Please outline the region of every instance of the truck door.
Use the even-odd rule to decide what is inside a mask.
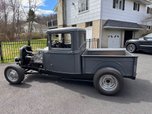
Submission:
[[[52,34],[51,39],[51,50],[48,52],[44,54],[44,65],[47,70],[52,71],[52,72],[73,74],[75,70],[75,66],[74,55],[71,49],[72,49],[72,44],[71,46],[72,42],[71,44],[72,41],[71,36],[73,34],[68,33],[65,33],[61,34]]]

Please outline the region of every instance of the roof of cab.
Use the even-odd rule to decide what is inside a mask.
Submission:
[[[47,30],[47,34],[56,33],[70,32],[80,31],[85,32],[87,30],[75,27],[66,27],[64,28],[59,28],[55,29]]]

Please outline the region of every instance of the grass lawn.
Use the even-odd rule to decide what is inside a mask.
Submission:
[[[2,42],[2,50],[4,61],[5,63],[10,62],[14,62],[14,58],[18,56],[19,56],[19,49],[23,46],[28,44],[28,42],[26,41],[20,41],[18,42]],[[41,49],[46,47],[46,44],[47,40],[45,39],[38,39],[34,40],[36,39],[32,40],[31,39],[30,43],[32,47],[33,51],[37,51],[36,50],[41,48]]]

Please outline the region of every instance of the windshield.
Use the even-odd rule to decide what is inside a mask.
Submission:
[[[149,34],[144,37],[148,37],[152,38],[152,33]]]
[[[143,39],[150,41],[152,41],[152,37],[146,37]]]

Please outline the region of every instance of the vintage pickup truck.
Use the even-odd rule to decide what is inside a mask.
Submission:
[[[36,71],[40,74],[50,74],[48,75],[54,74],[62,78],[76,79],[87,80],[93,81],[95,87],[101,94],[108,95],[114,95],[122,89],[123,85],[123,79],[125,78],[136,79],[137,57],[138,56],[134,56],[128,52],[124,49],[86,49],[86,32],[84,29],[76,28],[62,28],[58,29],[54,29],[47,32],[48,36],[48,48],[42,50],[35,54],[33,54],[31,46],[23,46],[20,50],[20,57],[15,59],[16,65],[11,65],[6,68],[4,72],[7,81],[12,84],[19,84],[23,81],[26,74],[30,74],[35,73],[30,71]]]

